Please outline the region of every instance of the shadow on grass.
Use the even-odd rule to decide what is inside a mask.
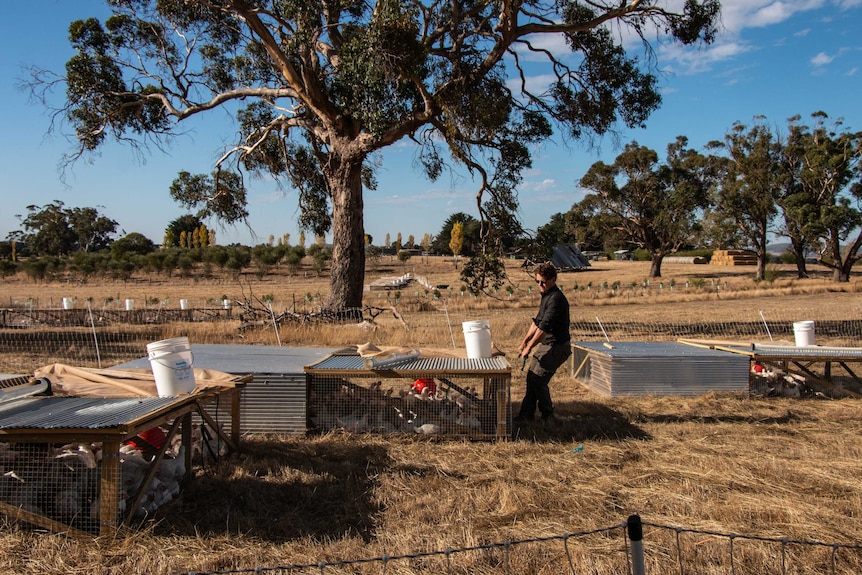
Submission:
[[[273,542],[309,537],[317,539],[338,538],[351,534],[370,541],[380,507],[374,499],[376,477],[384,470],[392,471],[393,463],[384,445],[345,440],[340,435],[311,442],[276,439],[255,439],[243,443],[243,452],[201,472],[185,486],[180,500],[160,510],[156,533],[186,536],[211,536],[236,534]],[[414,474],[418,470],[405,470]]]
[[[604,405],[591,402],[555,402],[555,417],[549,421],[544,421],[538,418],[532,421],[513,423],[512,436],[513,440],[520,440],[540,442],[545,441],[580,441],[595,440],[650,439],[651,436],[620,413]],[[513,413],[518,413],[518,406],[513,406]]]

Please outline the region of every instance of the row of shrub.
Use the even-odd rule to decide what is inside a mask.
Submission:
[[[167,248],[144,253],[114,249],[95,252],[78,252],[66,257],[51,256],[31,257],[18,261],[0,260],[0,277],[8,277],[21,272],[35,282],[52,281],[63,279],[80,280],[99,278],[130,280],[136,273],[186,277],[212,277],[216,269],[235,277],[250,270],[261,278],[271,272],[274,267],[283,264],[290,273],[296,273],[302,264],[303,257],[310,256],[313,267],[318,273],[323,270],[331,255],[330,249],[314,244],[307,249],[301,246],[274,246],[262,244],[254,247],[239,245],[222,246],[218,245],[201,248]]]

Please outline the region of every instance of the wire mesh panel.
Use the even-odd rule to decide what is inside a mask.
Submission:
[[[43,518],[91,533],[99,533],[101,511],[99,498],[101,477],[97,460],[101,459],[101,445],[79,443],[56,446],[48,443],[0,443],[0,500],[7,515],[25,520]]]
[[[211,388],[193,396],[170,397],[99,398],[62,396],[22,396],[0,401],[0,512],[14,519],[54,531],[76,530],[96,534],[108,533],[122,523],[149,517],[179,494],[181,483],[189,477],[193,457],[204,458],[204,424],[193,425],[192,412],[199,413],[219,439],[207,449],[216,457],[222,444],[236,445],[222,430],[218,415],[214,419],[203,408],[223,403],[232,406],[227,419],[232,422],[238,414],[234,410],[239,402],[233,388]]]
[[[412,359],[381,369],[365,369],[360,356],[331,356],[306,369],[308,401],[308,428],[319,431],[342,430],[357,433],[398,433],[497,439],[508,438],[511,426],[510,393],[511,374],[509,366],[503,358],[470,359],[464,358],[426,358]]]

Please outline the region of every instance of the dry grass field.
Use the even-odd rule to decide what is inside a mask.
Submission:
[[[300,438],[244,437],[243,453],[199,469],[178,500],[145,523],[114,536],[82,540],[30,530],[0,518],[0,573],[102,573],[254,572],[254,568],[421,553],[524,540],[529,543],[394,561],[298,570],[272,570],[276,573],[345,573],[608,574],[628,572],[621,529],[542,542],[537,539],[618,526],[636,512],[646,523],[644,538],[648,573],[856,574],[862,572],[862,426],[859,400],[765,398],[710,393],[696,398],[660,397],[604,398],[589,391],[562,372],[551,382],[559,419],[552,425],[530,424],[514,429],[512,441],[495,443],[333,433]],[[648,262],[596,262],[590,271],[561,274],[559,282],[572,304],[572,321],[641,322],[761,320],[779,321],[859,319],[862,314],[862,281],[834,285],[825,274],[800,281],[789,267],[774,267],[775,281],[753,283],[753,267],[665,264],[663,278],[645,284]],[[406,263],[382,260],[369,266],[367,281],[411,272],[437,285],[450,285],[439,301],[415,284],[401,291],[397,304],[392,292],[367,292],[366,305],[383,309],[372,325],[283,324],[278,337],[285,346],[336,346],[363,343],[443,348],[464,346],[460,322],[488,317],[496,347],[512,355],[539,301],[530,276],[511,261],[512,296],[502,289],[495,297],[461,295],[457,272],[450,259],[416,257]],[[96,308],[132,298],[139,305],[174,307],[184,297],[195,306],[215,306],[224,294],[235,302],[271,299],[274,311],[313,311],[325,295],[328,278],[304,271],[292,277],[280,272],[262,279],[148,279],[131,282],[34,284],[17,277],[0,283],[0,307],[30,301],[45,308],[71,296]],[[194,344],[224,342],[275,345],[275,332],[266,328],[241,332],[236,320],[164,325],[162,335],[188,335]],[[515,368],[512,381],[515,409],[523,391],[523,375]],[[710,533],[789,539],[786,545]],[[8,371],[16,360],[4,354],[0,371]],[[831,341],[818,338],[820,344],[859,345],[859,341]]]

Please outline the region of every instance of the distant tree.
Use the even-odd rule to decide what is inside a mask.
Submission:
[[[291,274],[295,274],[299,268],[305,255],[305,249],[301,246],[296,246],[290,247],[285,251],[285,255],[284,257],[288,270]]]
[[[714,250],[725,249],[748,249],[749,241],[743,233],[735,219],[719,207],[709,206],[703,213],[700,229],[696,230],[692,238],[692,244]]]
[[[764,280],[767,257],[768,234],[773,230],[773,223],[778,213],[777,202],[787,183],[788,174],[782,165],[782,147],[762,117],[757,117],[752,127],[736,122],[723,141],[710,142],[707,147],[712,150],[723,150],[725,155],[711,157],[719,182],[713,203],[736,223],[737,227],[757,256],[756,281]]]
[[[16,274],[19,270],[19,265],[17,262],[7,259],[0,259],[0,277],[5,278],[10,277]]]
[[[455,257],[457,263],[457,258],[461,253],[463,246],[464,239],[463,234],[463,224],[460,222],[455,222],[452,227],[450,235],[449,248]]]
[[[314,270],[318,276],[325,270],[327,262],[331,260],[332,256],[332,250],[317,243],[315,244],[309,247],[308,254],[312,258]]]
[[[230,255],[228,249],[223,246],[213,245],[207,250],[204,256],[204,261],[217,266],[221,269],[225,269],[226,264]]]
[[[397,255],[397,256],[399,260],[402,264],[406,264],[411,258],[411,254],[408,250],[404,249],[405,250],[400,250]]]
[[[31,253],[38,256],[45,255],[61,256],[70,254],[76,249],[77,235],[69,222],[69,210],[65,209],[63,202],[56,200],[43,206],[31,205],[27,207],[28,212],[27,217],[17,216],[21,222],[23,231],[18,238],[27,244]],[[45,278],[43,273],[39,279]]]
[[[239,278],[243,269],[247,267],[251,261],[251,251],[248,247],[232,245],[227,248],[228,252],[228,258],[225,264],[226,269],[230,271],[234,279]]]
[[[5,242],[0,242],[0,260],[14,261],[15,247],[15,242],[11,241],[7,241]]]
[[[587,194],[581,201],[573,205],[564,217],[566,234],[572,237],[582,251],[607,251],[625,244],[626,239],[620,230],[621,226],[618,217],[602,208],[600,197],[596,194]]]
[[[133,232],[123,237],[116,240],[112,243],[110,248],[112,255],[119,258],[132,254],[148,254],[155,251],[155,244],[148,238],[141,233]]]
[[[793,185],[778,199],[785,221],[785,232],[791,240],[792,250],[801,277],[805,275],[805,248],[817,246],[819,262],[833,271],[833,279],[837,282],[848,282],[853,265],[862,257],[862,228],[862,132],[854,133],[842,128],[841,121],[827,126],[828,116],[822,112],[812,113],[812,126],[799,125],[797,117],[790,119],[790,132],[786,142],[784,158],[791,170]]]
[[[96,208],[90,207],[76,208],[67,209],[68,222],[76,236],[77,251],[92,252],[107,248],[110,244],[118,226],[117,222],[100,214]]]
[[[276,266],[284,254],[283,250],[267,243],[268,244],[260,244],[252,248],[251,253],[252,260],[258,269],[257,276],[262,278],[268,274],[274,266]]]
[[[603,2],[500,1],[295,3],[272,0],[195,1],[129,0],[108,2],[113,14],[104,24],[93,18],[71,23],[69,37],[76,52],[66,65],[66,103],[62,111],[79,139],[77,155],[96,150],[108,140],[142,142],[175,134],[186,119],[228,113],[236,116],[237,141],[219,156],[212,176],[180,175],[177,198],[228,221],[244,219],[247,199],[240,174],[247,171],[284,180],[298,190],[301,226],[317,234],[333,231],[334,257],[329,296],[329,307],[361,307],[364,281],[363,190],[376,188],[374,156],[408,137],[418,144],[417,162],[432,181],[445,171],[448,156],[478,178],[478,210],[494,205],[510,211],[517,203],[516,189],[522,172],[531,167],[531,145],[550,139],[555,124],[570,138],[606,133],[619,121],[633,127],[642,125],[661,100],[656,78],[622,43],[632,36],[647,42],[657,33],[687,45],[714,40],[719,12],[719,0]],[[46,90],[56,83],[55,77],[35,73],[34,84]],[[553,81],[534,90],[530,77],[547,74]],[[551,50],[545,45],[563,39],[567,50]]]
[[[687,138],[679,136],[676,141],[668,146],[666,163],[659,163],[656,152],[635,142],[629,143],[611,166],[600,162],[594,163],[580,181],[581,186],[595,194],[602,209],[616,216],[628,242],[648,252],[651,259],[649,278],[661,278],[661,265],[664,257],[690,242],[693,232],[698,228],[701,212],[709,203],[710,178],[706,158],[695,151],[687,148]]]
[[[438,253],[447,254],[453,254],[449,245],[451,237],[452,228],[456,222],[462,224],[462,235],[463,239],[462,250],[463,255],[471,256],[476,253],[475,249],[481,241],[480,233],[481,229],[481,223],[473,217],[463,212],[459,212],[450,216],[444,223],[441,230],[434,240],[431,248]]]
[[[534,257],[542,261],[550,260],[554,248],[558,245],[563,244],[575,243],[575,237],[568,231],[564,214],[560,213],[552,215],[549,223],[539,227],[536,232]]]
[[[177,218],[169,223],[166,229],[164,247],[188,247],[186,237],[193,233],[196,233],[202,224],[201,220],[196,215],[186,214]]]
[[[384,243],[383,247],[387,249],[391,247],[390,235],[388,232],[385,236]]]

